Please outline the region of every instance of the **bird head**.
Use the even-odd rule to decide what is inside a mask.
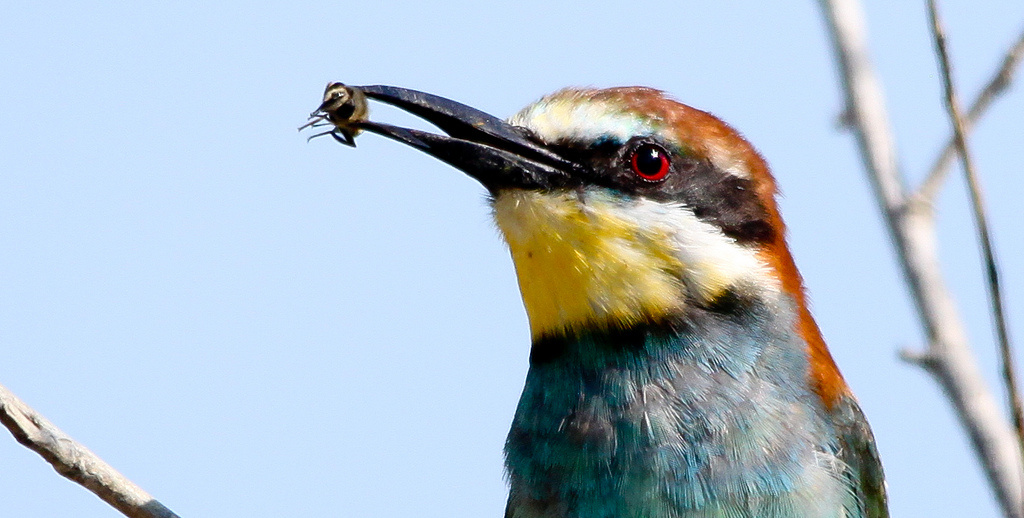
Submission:
[[[446,136],[367,120],[343,120],[324,106],[312,115],[351,135],[354,128],[383,135],[421,150],[457,168],[479,181],[489,192],[495,220],[511,251],[534,340],[672,321],[695,308],[726,312],[748,300],[780,308],[794,308],[793,329],[807,342],[812,383],[827,405],[848,391],[807,308],[802,281],[785,242],[785,228],[776,203],[776,184],[765,161],[749,142],[717,117],[676,101],[657,90],[639,87],[599,89],[568,88],[545,97],[504,121],[473,108],[431,94],[388,86],[352,87],[350,98],[364,97],[393,105],[435,124]],[[357,107],[345,107],[344,113],[367,113]]]

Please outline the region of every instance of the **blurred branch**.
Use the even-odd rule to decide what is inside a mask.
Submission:
[[[916,363],[932,374],[954,407],[961,424],[968,433],[973,447],[997,496],[1006,517],[1024,518],[1022,486],[1022,458],[1013,431],[1002,415],[995,399],[981,375],[971,351],[961,318],[943,278],[938,259],[934,215],[919,204],[908,204],[902,175],[897,166],[896,153],[881,87],[875,75],[867,50],[865,22],[862,8],[858,0],[820,0],[829,30],[846,98],[846,113],[852,125],[864,164],[898,255],[900,265],[930,345],[927,352],[909,355],[929,360]]]
[[[999,344],[1004,382],[1006,386],[1008,402],[1019,445],[1024,446],[1024,416],[1011,352],[997,265],[979,179],[972,156],[967,145],[965,124],[952,77],[951,67],[944,29],[940,21],[936,0],[928,0],[929,17],[943,80],[946,105],[952,122],[957,151],[960,157],[971,197],[972,209],[975,219],[983,252],[988,280],[990,298]]]
[[[28,406],[0,384],[0,420],[20,443],[38,453],[53,466],[55,470],[63,476],[81,485],[130,518],[178,518],[178,516],[99,458],[86,448],[72,439]]]
[[[1024,57],[1024,29],[1007,52],[999,68],[974,101],[963,122],[965,132],[970,130],[981,118],[995,99],[1009,88],[1017,68]],[[933,202],[952,164],[957,149],[956,138],[954,134],[949,140],[932,167],[919,189],[915,198],[928,203]]]

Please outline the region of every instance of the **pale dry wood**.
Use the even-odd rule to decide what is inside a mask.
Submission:
[[[896,153],[881,87],[873,70],[866,43],[866,26],[862,8],[858,0],[820,0],[832,40],[846,99],[846,113],[854,131],[863,161],[899,258],[899,262],[929,342],[927,352],[904,354],[933,375],[947,396],[969,437],[1004,513],[1009,518],[1024,518],[1024,492],[1022,488],[1022,459],[1013,430],[1000,411],[995,398],[981,375],[970,348],[963,323],[939,267],[934,215],[926,204],[908,204],[903,177],[897,166]]]
[[[0,420],[20,443],[38,453],[63,476],[81,485],[130,518],[178,518],[178,516],[83,446],[75,441],[19,399],[4,386],[0,384]]]

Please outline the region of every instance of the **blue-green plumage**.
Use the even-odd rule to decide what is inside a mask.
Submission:
[[[512,487],[507,516],[517,518],[549,516],[587,518],[732,516],[737,517],[868,517],[855,488],[860,473],[841,459],[844,439],[831,422],[829,412],[808,387],[806,345],[795,331],[792,304],[745,301],[714,309],[691,307],[671,321],[624,331],[596,330],[576,336],[537,340],[526,384],[506,446],[507,468]]]

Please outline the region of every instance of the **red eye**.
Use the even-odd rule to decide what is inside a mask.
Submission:
[[[630,164],[634,173],[638,175],[646,181],[657,182],[663,180],[667,175],[670,170],[670,161],[667,152],[660,147],[652,144],[643,144],[635,149],[632,153],[630,159]]]

